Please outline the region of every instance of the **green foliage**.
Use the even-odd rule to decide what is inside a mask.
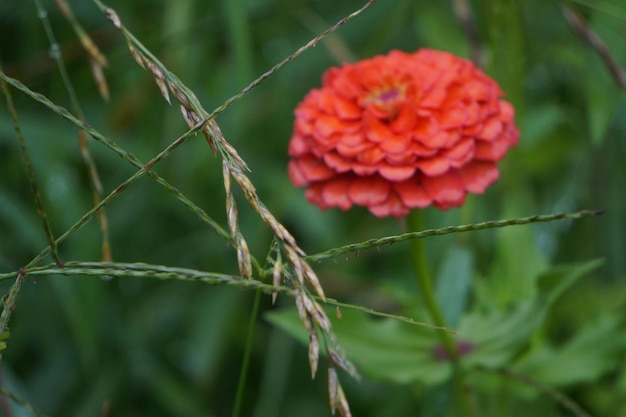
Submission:
[[[3,305],[3,315],[12,314],[8,329],[0,333],[1,387],[14,397],[0,399],[0,406],[15,415],[27,415],[30,404],[49,416],[220,416],[232,413],[244,351],[253,343],[242,416],[327,416],[326,358],[321,360],[316,381],[311,381],[304,347],[310,340],[293,306],[293,287],[279,289],[278,308],[264,295],[254,339],[245,339],[255,290],[271,291],[274,235],[235,187],[240,229],[254,258],[254,275],[251,281],[238,281],[237,254],[229,238],[221,160],[213,155],[202,134],[193,135],[156,165],[152,179],[142,175],[106,205],[112,263],[102,263],[103,233],[96,217],[68,237],[57,249],[66,269],[58,269],[49,255],[13,288],[17,273],[48,245],[4,94],[0,91],[0,281],[3,294],[16,293],[15,304]],[[557,2],[494,0],[470,3],[488,74],[499,80],[508,100],[514,102],[522,140],[501,165],[500,181],[482,196],[471,196],[463,208],[442,212],[430,208],[423,212],[427,229],[585,209],[607,209],[605,216],[530,225],[511,222],[494,231],[477,227],[440,230],[424,237],[436,281],[436,297],[455,339],[466,346],[460,361],[484,416],[539,415],[543,417],[626,415],[626,371],[622,367],[626,348],[626,324],[622,317],[626,300],[626,201],[624,190],[626,147],[626,96],[596,50],[572,33]],[[442,350],[439,330],[409,322],[405,317],[431,323],[414,283],[403,224],[392,219],[373,219],[364,209],[319,211],[288,181],[285,168],[295,105],[309,89],[319,86],[322,71],[345,60],[360,59],[395,49],[441,48],[470,58],[473,45],[454,15],[453,2],[380,1],[301,54],[223,111],[217,119],[224,136],[252,169],[249,176],[266,207],[293,233],[318,273],[327,296],[345,303],[338,319],[333,301],[325,307],[340,346],[362,375],[360,384],[339,373],[354,415],[377,417],[391,415],[458,416],[449,382],[453,371]],[[76,20],[107,57],[108,102],[100,96],[75,30],[52,2],[42,2],[79,105],[77,109],[50,54],[51,46],[33,1],[1,1],[0,6],[0,40],[0,70],[73,113],[70,118],[12,86],[8,86],[53,236],[58,238],[94,206],[94,186],[77,141],[77,130],[88,130],[87,145],[107,195],[188,130],[178,108],[164,101],[150,73],[136,65],[122,36],[92,1],[70,1]],[[132,34],[212,111],[309,40],[364,4],[360,1],[185,1],[109,2]],[[626,66],[625,9],[620,0],[576,1],[562,3],[578,11],[622,68]],[[105,143],[109,138],[140,161],[125,160]],[[153,180],[155,175],[179,189],[177,196]],[[470,234],[438,236],[470,229]],[[88,126],[78,124],[80,109]]]
[[[522,298],[512,307],[506,306],[486,312],[480,311],[481,306],[476,306],[477,310],[466,312],[459,324],[456,339],[461,343],[469,344],[469,352],[464,356],[463,363],[469,367],[493,369],[517,369],[524,370],[528,363],[532,366],[535,353],[524,355],[519,363],[519,354],[529,347],[529,342],[534,339],[533,352],[541,350],[540,361],[544,356],[543,349],[549,349],[544,345],[550,341],[540,330],[550,313],[550,307],[567,288],[601,264],[597,260],[582,264],[556,267],[538,278],[537,296],[529,300]],[[333,321],[333,326],[341,344],[363,373],[367,376],[397,383],[418,382],[431,385],[441,383],[449,374],[449,362],[437,358],[436,350],[440,343],[434,329],[407,324],[394,319],[375,319],[363,312],[349,310],[341,312],[341,318]],[[595,326],[579,334],[580,340],[574,340],[553,355],[561,354],[572,359],[578,354],[593,353],[584,351],[592,335],[609,337],[621,324],[617,319],[600,327]],[[271,322],[293,335],[303,343],[309,342],[307,334],[299,323],[297,312],[292,308],[268,313],[266,317]],[[618,359],[615,355],[624,349],[623,339],[613,334],[613,340],[603,347],[607,353],[597,360],[598,366],[594,367],[592,361],[581,362],[590,365],[577,369],[580,374],[596,373],[595,378],[608,370],[607,364],[614,364]],[[562,363],[576,363],[559,361],[551,370],[556,373],[561,369],[560,385],[571,385],[581,382],[577,372],[571,373]],[[544,381],[543,377],[539,375],[538,380]],[[531,375],[536,373],[524,372]]]

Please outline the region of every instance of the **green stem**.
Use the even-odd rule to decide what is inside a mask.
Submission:
[[[14,128],[23,157],[32,192],[34,197],[36,208],[42,223],[45,235],[49,245],[52,257],[58,266],[63,265],[58,255],[56,243],[47,215],[42,202],[41,193],[37,184],[35,174],[26,145],[10,90],[9,90],[5,81],[1,79],[0,84],[0,88],[6,99],[7,109],[13,122]]]
[[[422,294],[426,308],[431,316],[435,325],[442,327],[447,327],[444,317],[435,296],[433,282],[428,265],[423,239],[418,238],[410,240],[411,259],[416,273],[417,282]],[[456,389],[456,393],[465,415],[469,417],[479,416],[469,392],[469,389],[465,381],[465,375],[460,360],[458,349],[450,333],[440,331],[438,333],[452,366],[454,384]],[[422,225],[421,214],[420,210],[414,210],[407,216],[407,226],[410,232],[418,231],[423,229]]]
[[[232,417],[238,417],[240,416],[246,382],[253,343],[255,325],[259,314],[261,294],[262,294],[261,290],[257,290],[255,294],[253,305],[252,312],[248,326],[247,335],[247,339],[238,385],[235,401],[233,409]]]

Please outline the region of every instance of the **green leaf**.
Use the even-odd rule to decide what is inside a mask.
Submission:
[[[438,330],[416,326],[392,319],[374,319],[362,311],[342,310],[342,319],[332,319],[333,327],[339,343],[344,350],[348,358],[354,362],[361,373],[369,378],[398,383],[407,383],[417,381],[427,384],[435,384],[446,380],[450,373],[450,366],[445,362],[436,360],[433,351],[439,344]],[[265,318],[291,335],[304,344],[308,343],[308,337],[294,309],[284,309],[266,313]]]
[[[541,275],[538,282],[538,286],[541,293],[546,295],[550,304],[554,302],[559,296],[579,279],[589,272],[601,266],[604,262],[601,258],[589,261],[572,264],[555,266],[545,273]]]
[[[455,327],[466,308],[467,304],[473,268],[473,254],[464,247],[458,246],[452,246],[447,251],[444,257],[444,261],[438,276],[436,293],[437,299],[443,311],[444,317],[448,326]]]
[[[547,305],[540,300],[523,303],[511,309],[486,313],[475,313],[465,316],[460,323],[459,333],[461,339],[473,345],[474,349],[463,361],[468,364],[484,366],[490,368],[495,368],[505,365],[527,344],[531,334],[544,320],[547,310]]]
[[[612,315],[607,315],[589,324],[581,330],[567,343],[560,348],[556,348],[546,345],[526,357],[515,365],[515,372],[526,374],[537,380],[550,386],[564,386],[573,384],[593,381],[607,372],[614,370],[623,355],[626,348],[626,337],[623,320]]]
[[[537,291],[536,284],[537,278],[546,270],[547,264],[545,257],[538,251],[532,227],[523,227],[517,228],[511,227],[497,230],[497,242],[496,255],[486,283],[477,282],[482,298],[481,302],[487,308],[507,307],[523,301],[532,301],[536,296]],[[512,201],[511,207],[518,203]]]
[[[493,311],[489,313],[473,313],[464,317],[460,325],[459,331],[462,339],[471,343],[475,349],[469,354],[466,362],[491,368],[502,366],[508,362],[527,345],[533,333],[543,322],[551,306],[563,292],[584,275],[602,264],[602,260],[594,260],[570,265],[562,265],[556,266],[539,276],[537,285],[539,290],[539,296],[535,300],[518,304],[512,309]]]

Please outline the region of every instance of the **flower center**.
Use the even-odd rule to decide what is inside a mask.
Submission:
[[[371,92],[364,101],[364,105],[373,104],[381,115],[391,120],[397,115],[400,102],[404,100],[405,96],[405,87],[401,85],[402,86],[393,86],[377,89]]]
[[[396,89],[391,89],[381,93],[378,97],[381,102],[385,104],[391,101],[395,101],[395,99],[399,96],[400,92]]]

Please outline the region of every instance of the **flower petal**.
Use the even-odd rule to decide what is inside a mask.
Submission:
[[[403,203],[395,194],[391,193],[386,201],[382,204],[367,207],[371,213],[378,217],[386,217],[390,215],[394,217],[399,218],[407,215],[410,211],[408,207],[403,204]]]
[[[418,182],[416,178],[413,178],[409,180],[394,184],[393,188],[407,207],[414,208],[424,208],[428,206],[432,203],[432,198]]]
[[[407,132],[411,130],[415,127],[417,120],[417,116],[413,108],[408,104],[406,104],[401,107],[399,112],[396,117],[390,124],[391,129],[396,133]]]
[[[318,206],[323,210],[329,207],[324,203],[324,201],[322,197],[323,183],[314,183],[307,188],[305,192],[305,196],[308,201],[313,204]]]
[[[354,68],[348,65],[345,65],[341,68],[331,68],[324,74],[323,81],[324,85],[328,85],[331,89],[343,97],[350,100],[359,96],[364,92],[359,82],[354,79],[358,80],[358,75],[356,75]]]
[[[385,158],[385,154],[382,150],[377,147],[373,147],[365,150],[357,156],[356,160],[361,163],[367,164],[368,165],[372,165],[377,164]]]
[[[372,116],[368,116],[365,121],[365,134],[367,138],[371,141],[376,143],[380,143],[390,139],[393,137],[393,133],[389,127],[389,126],[382,122],[377,118]]]
[[[332,180],[325,182],[321,194],[322,199],[327,207],[338,207],[344,210],[349,209],[353,204],[348,195],[348,190],[350,186],[350,179],[347,177],[339,177]]]
[[[375,147],[372,143],[362,140],[360,137],[358,141],[347,140],[343,139],[338,142],[335,147],[337,153],[347,158],[353,159],[366,150]],[[358,137],[357,135],[354,136]]]
[[[352,163],[352,171],[356,174],[360,176],[370,176],[378,172],[378,166],[376,165],[368,165],[356,163]]]
[[[466,122],[468,118],[467,109],[466,111],[465,106],[460,105],[456,105],[456,106],[449,108],[443,110],[438,118],[438,121],[442,129],[450,129],[459,127],[463,126]]]
[[[444,147],[449,140],[450,133],[444,130],[439,130],[436,134],[424,141],[419,141],[424,145],[430,148],[436,149]]]
[[[474,102],[465,103],[465,108],[467,117],[465,121],[464,126],[471,126],[476,124],[480,122],[480,117],[478,104]]]
[[[514,120],[514,110],[513,106],[509,103],[502,100],[500,100],[499,103],[500,109],[499,114],[500,112],[500,118],[503,122],[507,122],[512,123]]]
[[[471,80],[467,85],[466,83],[465,90],[466,94],[474,100],[479,101],[485,101],[489,99],[490,95],[490,90],[487,84],[479,80]]]
[[[497,161],[501,159],[506,153],[509,147],[507,143],[501,140],[493,142],[476,141],[475,150],[475,158],[479,160]]]
[[[424,176],[422,179],[423,186],[426,191],[439,206],[447,208],[460,205],[464,202],[466,193],[464,184],[456,173],[451,171],[449,171],[442,175],[432,177]]]
[[[474,145],[475,147],[475,141],[468,138],[464,138],[453,147],[442,152],[442,157],[443,155],[446,159],[459,160],[464,160],[469,155],[473,155]]]
[[[408,149],[411,144],[410,139],[408,134],[395,134],[386,140],[380,143],[380,148],[383,152],[391,154],[397,154],[404,153]]]
[[[431,158],[420,160],[414,164],[427,176],[437,176],[442,174],[449,170],[450,164],[446,158],[436,156]]]
[[[416,160],[417,160],[417,156],[412,151],[408,151],[403,153],[397,154],[388,154],[385,156],[385,160],[389,165],[398,166],[413,166]],[[413,144],[411,144],[411,148],[413,148]]]
[[[314,122],[307,118],[301,117],[297,117],[294,124],[294,132],[301,136],[310,136],[315,130]]]
[[[503,125],[501,120],[495,117],[493,117],[486,122],[481,133],[477,137],[482,139],[489,140],[493,140],[497,138],[501,134]]]
[[[340,117],[341,119],[354,120],[360,119],[362,115],[362,111],[358,105],[354,101],[345,99],[340,97],[335,97],[333,103],[333,107],[336,115]]]
[[[410,152],[415,156],[424,158],[427,157],[431,157],[437,154],[439,150],[428,147],[422,145],[421,143],[417,142],[412,142]]]
[[[334,133],[338,132],[342,132],[344,124],[341,120],[333,116],[325,115],[319,115],[315,122],[315,130],[319,135],[323,137],[327,137]]]
[[[515,125],[511,124],[506,124],[505,127],[504,132],[502,136],[502,140],[507,142],[506,143],[510,146],[514,146],[518,144],[520,133],[518,129]]]
[[[293,184],[298,187],[308,185],[309,183],[304,175],[300,169],[298,165],[297,160],[291,160],[288,164],[288,174]]]
[[[340,143],[346,146],[358,146],[365,143],[366,141],[364,135],[360,132],[356,132],[358,133],[347,133],[343,135],[342,136],[339,142]]]
[[[316,104],[319,111],[322,113],[332,114],[332,111],[334,107],[334,102],[336,101],[336,97],[334,93],[327,89],[321,89],[319,95],[316,100]]]
[[[491,162],[483,162],[475,161],[465,165],[461,170],[460,168],[457,172],[464,184],[467,191],[477,194],[481,194],[485,192],[486,188],[490,185],[496,182],[499,176],[499,171],[495,164]]]
[[[308,152],[308,147],[307,142],[302,136],[298,135],[294,135],[291,139],[289,146],[288,152],[290,156],[300,156]]]
[[[329,152],[323,155],[323,160],[326,165],[333,170],[338,173],[342,173],[351,170],[351,162],[343,157],[334,152]]]
[[[439,131],[439,126],[435,118],[431,116],[419,116],[416,120],[415,127],[411,131],[412,135],[417,139],[424,141],[429,139]]]
[[[306,183],[311,183],[331,178],[337,174],[325,164],[322,160],[316,158],[311,154],[292,160],[292,166],[297,179],[299,175],[300,177],[306,180]]]
[[[384,165],[379,167],[378,171],[382,177],[390,181],[403,181],[413,176],[417,168],[412,166],[398,166]]]
[[[353,203],[360,205],[365,206],[377,205],[385,201],[388,197],[391,188],[389,182],[378,176],[372,176],[368,177],[357,177],[353,179],[348,190],[348,194]]]

